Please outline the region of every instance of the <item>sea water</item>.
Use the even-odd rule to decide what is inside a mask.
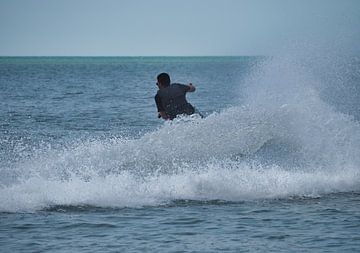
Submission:
[[[352,56],[300,56],[293,53],[274,57],[14,57],[0,57],[0,252],[168,252],[357,252],[360,248],[360,59]],[[156,91],[156,75],[167,71],[174,82],[195,84],[197,90],[186,97],[204,116],[181,117],[169,123],[158,119],[154,99]]]

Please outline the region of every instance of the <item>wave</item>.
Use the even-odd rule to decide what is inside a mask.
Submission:
[[[15,163],[10,167],[1,168],[2,179],[0,185],[0,211],[12,212],[35,211],[55,206],[67,206],[88,205],[102,207],[136,207],[165,204],[178,199],[236,201],[275,198],[286,198],[294,196],[319,196],[323,194],[360,190],[360,125],[353,116],[338,111],[336,107],[325,101],[318,90],[323,82],[304,66],[285,57],[270,58],[261,63],[257,68],[244,82],[242,89],[245,95],[241,105],[231,107],[218,113],[214,113],[203,119],[196,117],[182,118],[166,123],[154,131],[145,134],[138,138],[117,137],[104,139],[89,139],[55,148],[50,146],[39,148],[30,156]]]

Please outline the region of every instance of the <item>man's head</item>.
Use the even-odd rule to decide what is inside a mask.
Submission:
[[[162,87],[166,87],[170,85],[171,82],[170,77],[167,73],[162,73],[157,76],[157,81],[159,86],[161,85]]]

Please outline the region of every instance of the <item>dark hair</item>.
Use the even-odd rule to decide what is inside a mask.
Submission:
[[[170,77],[167,73],[162,73],[157,76],[157,80],[161,85],[167,87],[165,86],[169,86],[171,82]]]

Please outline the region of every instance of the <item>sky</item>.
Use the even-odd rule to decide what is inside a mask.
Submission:
[[[314,41],[343,41],[344,47],[359,53],[360,29],[360,0],[180,0],[17,0],[0,0],[0,56],[206,56],[271,55],[285,45],[300,41],[307,43]]]

